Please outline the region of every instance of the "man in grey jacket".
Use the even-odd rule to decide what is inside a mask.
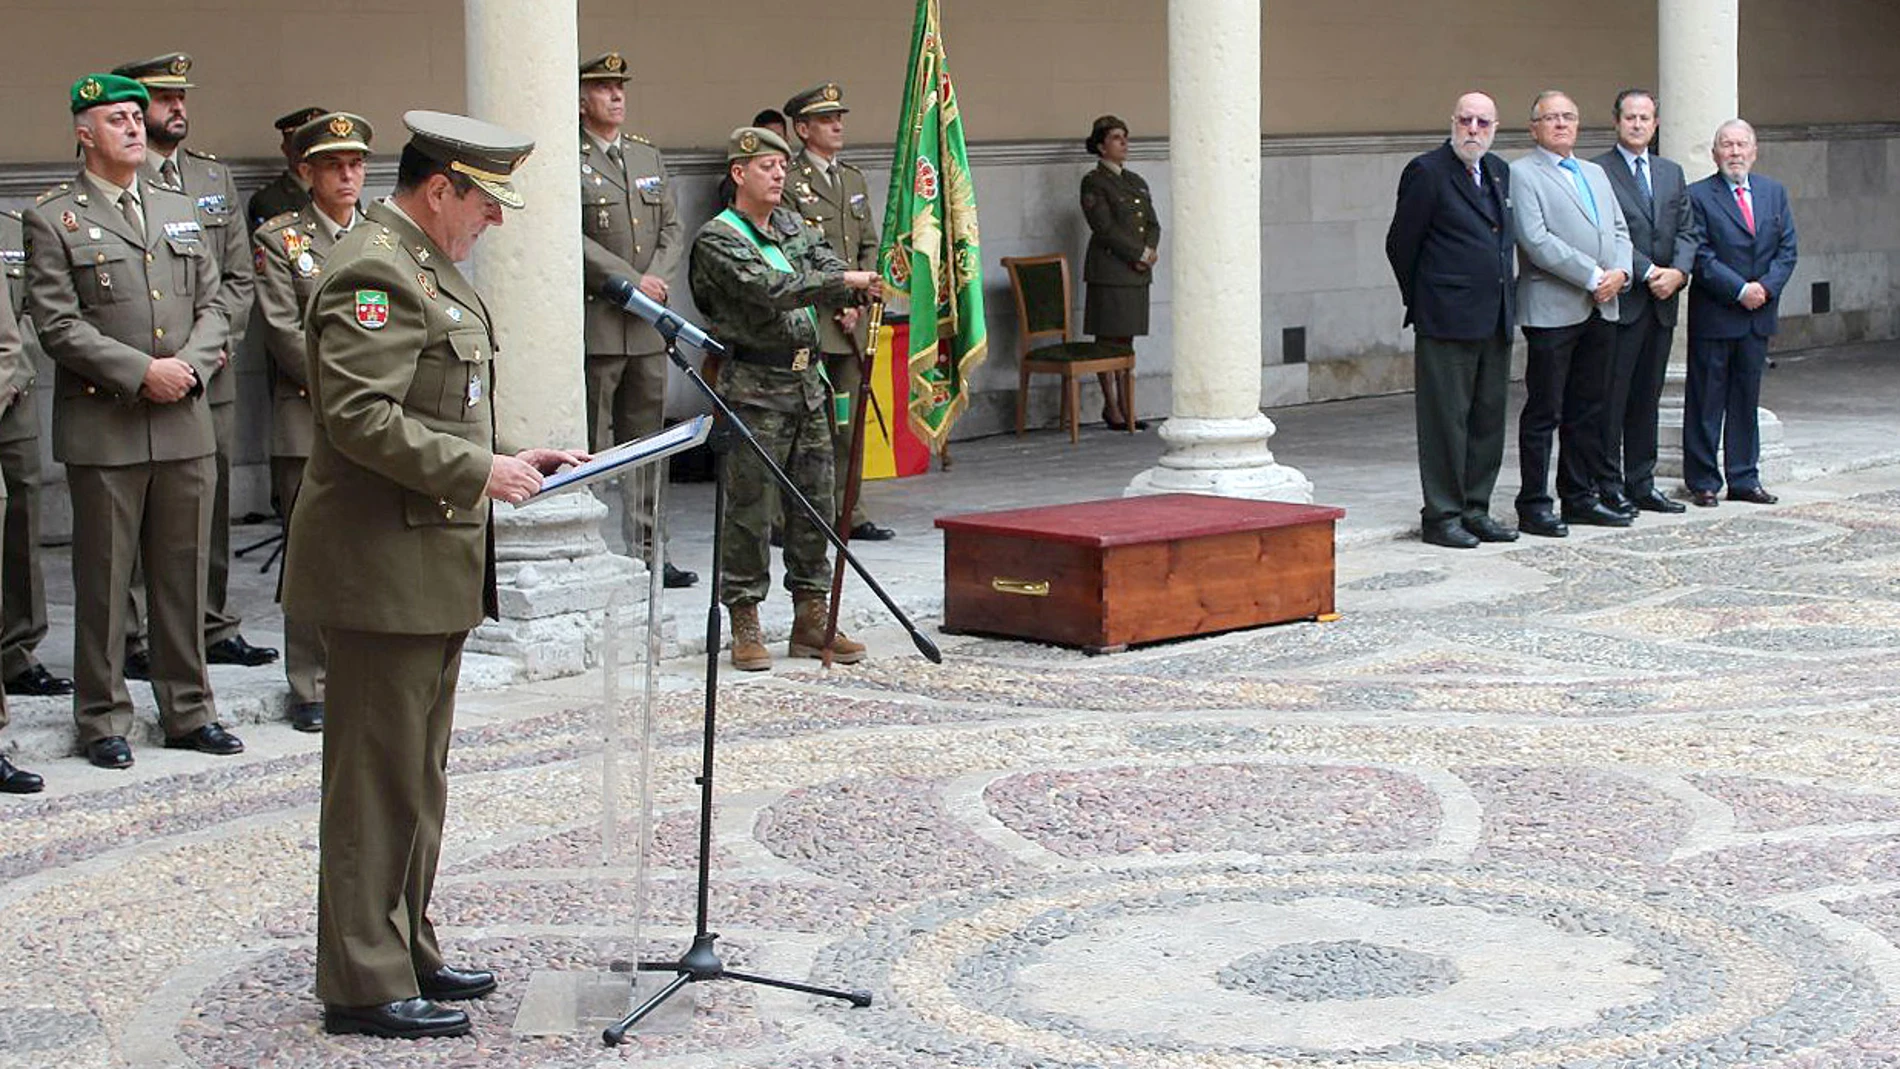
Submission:
[[[1622,528],[1631,518],[1604,505],[1596,491],[1607,470],[1603,455],[1604,396],[1614,344],[1619,295],[1630,285],[1632,252],[1627,223],[1604,169],[1573,154],[1581,116],[1573,100],[1561,91],[1546,90],[1533,103],[1530,128],[1537,147],[1511,164],[1512,207],[1519,254],[1517,312],[1528,342],[1527,395],[1519,426],[1521,485],[1517,500],[1520,530],[1537,536],[1564,537],[1570,522]],[[1554,431],[1560,443],[1556,486],[1562,517],[1553,512],[1549,483],[1550,449]]]

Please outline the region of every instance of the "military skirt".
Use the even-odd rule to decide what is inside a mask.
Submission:
[[[1083,332],[1094,337],[1129,337],[1146,336],[1149,326],[1150,285],[1116,285],[1088,283],[1086,289]]]

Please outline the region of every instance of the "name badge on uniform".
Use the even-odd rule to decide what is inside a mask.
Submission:
[[[479,404],[482,398],[482,382],[479,376],[471,376],[468,387],[466,407],[472,408]]]
[[[867,198],[865,193],[853,193],[849,199],[850,206],[859,207],[863,205]]]
[[[639,192],[650,195],[659,192],[663,185],[662,177],[656,175],[638,177],[634,183]]]
[[[0,251],[0,260],[10,264],[22,264],[26,262],[26,256],[24,250],[5,249]]]
[[[229,214],[231,208],[225,195],[221,193],[200,195],[196,201],[198,208],[212,215],[220,216]]]
[[[164,227],[165,235],[169,238],[180,241],[194,242],[199,240],[203,231],[202,227],[197,221],[165,222]]]

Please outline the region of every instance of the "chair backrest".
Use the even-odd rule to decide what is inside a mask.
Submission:
[[[1067,256],[1057,253],[1026,257],[1006,257],[1001,260],[1009,273],[1018,319],[1021,353],[1026,353],[1044,344],[1070,341],[1069,320],[1072,296]]]

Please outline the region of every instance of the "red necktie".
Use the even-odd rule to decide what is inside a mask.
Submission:
[[[1756,223],[1748,195],[1747,187],[1738,185],[1735,189],[1736,198],[1746,227],[1751,234],[1756,233]]]

